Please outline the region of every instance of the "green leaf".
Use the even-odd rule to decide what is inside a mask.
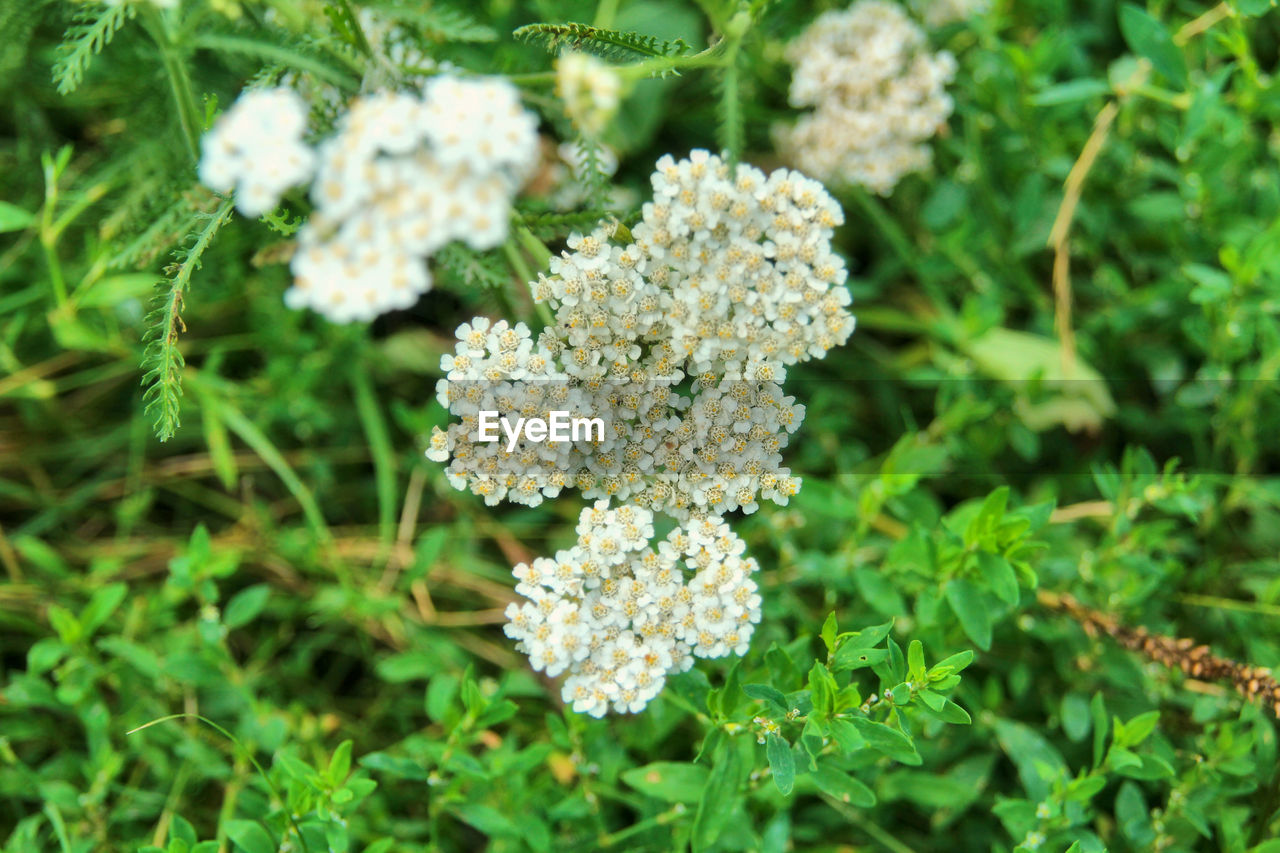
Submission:
[[[92,635],[110,616],[119,606],[127,593],[127,585],[123,583],[114,583],[101,588],[94,592],[81,614],[79,620],[85,636]]]
[[[624,783],[645,795],[668,802],[691,804],[698,803],[709,780],[710,772],[706,767],[694,764],[673,762],[657,762],[624,771],[621,776]]]
[[[155,433],[163,443],[172,437],[180,424],[180,401],[185,359],[178,345],[180,332],[186,328],[181,316],[185,295],[193,275],[201,267],[204,254],[223,224],[230,220],[232,213],[232,199],[228,196],[213,214],[201,214],[197,220],[202,223],[198,231],[187,237],[193,242],[174,251],[175,262],[165,270],[171,277],[157,288],[153,309],[147,318],[147,327],[144,333],[145,346],[142,359],[145,411],[154,418]]]
[[[135,8],[129,4],[112,5],[77,9],[75,16],[76,23],[67,31],[57,51],[57,58],[53,66],[52,77],[59,94],[66,95],[75,91],[81,83],[91,61],[111,41],[122,26],[135,15]]]
[[[1082,694],[1075,692],[1069,692],[1063,698],[1061,705],[1061,714],[1063,729],[1069,739],[1076,742],[1081,741],[1090,732],[1091,722],[1089,702]]]
[[[977,553],[977,564],[982,576],[987,582],[995,594],[1003,601],[1011,605],[1017,605],[1020,596],[1017,575],[1009,561],[997,554],[985,551]]]
[[[68,610],[60,605],[53,604],[48,607],[46,615],[51,625],[58,634],[60,639],[64,644],[71,645],[77,642],[83,635],[83,629],[76,617]]]
[[[424,699],[424,707],[429,717],[434,721],[439,723],[444,721],[458,693],[459,681],[456,676],[446,673],[440,673],[432,676],[429,681]]]
[[[1030,102],[1036,106],[1046,106],[1078,102],[1109,94],[1111,90],[1109,83],[1103,79],[1091,78],[1070,81],[1050,86],[1033,96]]]
[[[358,81],[351,69],[334,66],[304,45],[280,44],[246,36],[206,31],[194,33],[191,39],[191,46],[222,53],[237,53],[254,57],[272,64],[301,71],[340,88],[358,89]]]
[[[780,792],[784,795],[789,795],[794,787],[795,777],[795,762],[793,753],[789,744],[783,738],[776,734],[768,734],[766,741],[766,752],[774,781]]]
[[[972,723],[971,717],[967,711],[952,699],[947,698],[942,708],[938,713],[941,719],[948,723],[960,725],[968,725]]]
[[[876,797],[873,791],[866,785],[847,773],[824,762],[820,762],[818,768],[811,773],[810,777],[820,790],[841,802],[861,808],[869,808],[875,805]]]
[[[748,697],[765,702],[771,712],[780,717],[785,716],[789,710],[786,698],[782,692],[770,685],[764,684],[747,684],[742,686],[742,690]]]
[[[1265,14],[1277,5],[1276,0],[1232,0],[1231,6],[1238,12],[1243,15],[1253,17]]]
[[[893,625],[893,620],[882,624],[869,627],[857,632],[849,632],[838,635],[836,643],[836,650],[831,659],[831,671],[836,673],[876,665],[884,659],[884,652],[873,648],[881,643],[889,634]]]
[[[835,611],[833,611],[828,616],[824,622],[821,631],[821,637],[829,654],[834,651],[836,643],[836,637],[838,629]]]
[[[550,53],[557,54],[564,48],[591,53],[606,59],[630,62],[638,58],[676,56],[686,52],[690,46],[683,40],[678,38],[664,41],[654,37],[631,32],[623,32],[571,22],[561,24],[535,23],[517,28],[512,34],[517,40],[544,45]]]
[[[891,581],[878,571],[864,567],[853,569],[853,576],[860,595],[877,611],[886,616],[894,617],[909,612],[906,603]]]
[[[27,673],[31,675],[39,675],[51,669],[58,664],[68,651],[68,647],[57,638],[47,637],[36,642],[27,649]]]
[[[966,579],[956,578],[947,583],[944,592],[949,605],[959,620],[966,635],[980,648],[985,651],[990,649],[992,637],[991,613],[978,588]]]
[[[426,38],[443,43],[479,43],[496,41],[499,35],[493,28],[481,23],[461,10],[437,3],[419,4],[400,0],[377,6],[379,14],[393,20],[409,24]]]
[[[706,850],[719,838],[736,806],[739,798],[739,755],[735,742],[722,742],[717,759],[700,798],[692,829],[692,845],[694,851]]]
[[[1031,430],[1042,431],[1061,425],[1072,431],[1095,430],[1116,411],[1115,403],[1101,374],[1077,355],[1071,364],[1069,374],[1064,367],[1060,343],[1052,338],[994,326],[975,338],[959,340],[959,346],[974,362],[979,371],[1009,385],[1016,393],[1014,411]],[[1039,392],[1033,401],[1030,393],[1033,388]]]
[[[270,586],[266,584],[259,584],[244,589],[235,594],[228,602],[225,611],[223,621],[227,628],[234,629],[241,627],[249,623],[258,616],[265,606],[271,592]]]
[[[0,233],[11,232],[28,228],[35,224],[36,218],[33,214],[9,202],[0,201]]]
[[[834,697],[836,686],[830,673],[824,665],[816,661],[807,678],[813,706],[812,717],[824,723],[834,710]]]
[[[1181,87],[1187,86],[1188,72],[1185,57],[1173,40],[1172,36],[1165,25],[1136,4],[1126,3],[1120,7],[1119,21],[1121,31],[1129,47],[1137,54],[1149,60],[1154,68],[1170,81]]]
[[[1135,717],[1126,723],[1116,720],[1114,741],[1116,745],[1126,748],[1139,745],[1153,732],[1159,720],[1160,711],[1150,711]]]
[[[476,728],[481,729],[491,727],[514,717],[520,708],[516,703],[508,699],[501,699],[490,704],[476,719],[475,724]]]
[[[335,750],[330,760],[326,775],[331,785],[338,786],[345,782],[351,768],[353,740],[344,740]]]
[[[935,664],[928,672],[930,679],[940,680],[960,672],[967,668],[974,659],[975,655],[971,650],[966,650],[950,656]]]
[[[899,762],[910,765],[920,765],[922,761],[911,739],[906,734],[883,723],[877,722],[861,717],[853,717],[851,721],[870,747]]]
[[[1104,756],[1106,739],[1109,729],[1109,719],[1105,707],[1105,702],[1101,693],[1095,693],[1090,704],[1090,712],[1093,728],[1093,767],[1100,766]]]
[[[417,679],[423,679],[433,675],[444,664],[436,658],[420,652],[404,652],[389,657],[379,662],[375,668],[383,680],[393,683],[401,683]]]
[[[471,802],[462,802],[451,805],[451,810],[457,817],[481,832],[491,837],[520,838],[523,834],[521,826],[497,809],[483,804]]]
[[[360,765],[371,770],[414,781],[425,782],[430,776],[429,771],[418,762],[404,757],[394,756],[379,752],[374,752],[362,756],[359,760]]]
[[[847,719],[841,718],[831,720],[829,726],[830,736],[836,743],[842,753],[849,754],[866,747],[866,740],[859,734],[857,728]]]
[[[276,853],[277,846],[267,831],[257,822],[246,820],[231,820],[224,825],[227,837],[241,850],[245,853]]]

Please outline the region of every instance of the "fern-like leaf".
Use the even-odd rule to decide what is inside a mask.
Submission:
[[[301,214],[291,219],[288,210],[283,208],[278,208],[261,216],[261,221],[268,225],[271,229],[285,237],[292,237],[302,226],[306,221],[306,217]]]
[[[203,254],[220,228],[231,217],[232,203],[228,197],[212,214],[201,214],[204,223],[189,246],[174,251],[175,262],[166,269],[167,280],[158,289],[155,306],[147,318],[148,328],[144,337],[146,344],[142,361],[145,411],[154,419],[155,432],[162,442],[172,437],[180,423],[181,372],[186,363],[179,347],[179,336],[186,328],[181,316],[185,293],[194,272],[200,268]]]
[[[193,193],[179,192],[169,205],[158,209],[150,205],[136,213],[139,223],[145,215],[147,224],[141,227],[135,226],[134,235],[123,247],[108,258],[108,267],[112,269],[135,268],[151,264],[158,256],[198,227],[202,217],[208,214],[207,204],[203,209],[193,201]]]
[[[493,252],[484,253],[473,250],[460,243],[455,242],[448,245],[433,256],[433,260],[443,269],[463,285],[496,288],[507,286],[511,278],[510,269],[499,253]]]
[[[416,31],[422,38],[435,43],[486,43],[498,40],[498,32],[458,9],[437,4],[420,6],[400,1],[380,4],[375,7],[384,16]]]
[[[283,36],[273,31],[263,31],[267,35],[256,34],[252,36],[214,31],[198,34],[192,40],[193,46],[221,52],[244,54],[280,66],[309,74],[319,80],[347,90],[355,90],[359,84],[359,63],[351,58],[347,51],[331,49],[326,56],[303,39]],[[333,64],[330,59],[338,59],[348,66],[344,69]]]
[[[531,43],[544,45],[549,52],[556,53],[565,48],[591,53],[605,59],[630,62],[638,57],[667,57],[680,55],[689,50],[689,46],[683,39],[660,40],[654,37],[631,32],[623,32],[570,22],[563,24],[537,23],[520,27],[513,32],[514,38]]]
[[[111,6],[83,6],[74,13],[76,22],[67,31],[58,49],[58,55],[52,70],[52,77],[59,94],[66,95],[75,91],[82,81],[92,59],[109,43],[124,24],[135,16],[134,6],[129,3]]]
[[[605,162],[599,140],[580,134],[573,142],[577,155],[576,161],[570,164],[571,172],[581,187],[589,205],[596,207],[605,207],[610,192],[613,170]]]
[[[561,239],[573,232],[586,233],[592,231],[603,222],[615,220],[618,216],[615,212],[605,209],[588,209],[583,211],[526,213],[521,214],[521,222],[538,238],[545,241]]]

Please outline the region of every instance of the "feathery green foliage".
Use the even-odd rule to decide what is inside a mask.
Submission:
[[[543,212],[521,214],[520,222],[541,240],[551,241],[563,238],[572,232],[589,232],[605,221],[616,218],[614,213],[607,209],[600,208],[565,213]]]
[[[462,285],[492,289],[503,287],[511,281],[511,270],[497,253],[478,251],[458,243],[453,243],[443,248],[434,258],[440,268]]]
[[[499,37],[498,32],[492,27],[479,21],[463,10],[438,3],[426,5],[412,4],[399,0],[379,4],[374,7],[390,19],[409,26],[424,39],[438,43],[473,44],[495,42]]]
[[[103,5],[86,4],[75,10],[74,17],[76,22],[67,31],[57,50],[58,56],[52,70],[52,78],[59,94],[70,94],[78,88],[94,56],[100,53],[112,40],[116,34],[135,14],[134,5],[127,4]]]
[[[199,213],[196,218],[202,225],[186,238],[191,242],[175,251],[174,261],[165,271],[168,278],[157,287],[154,309],[147,319],[146,346],[142,363],[145,407],[147,414],[153,417],[156,434],[162,442],[171,439],[180,424],[180,398],[182,394],[182,370],[186,363],[179,346],[179,336],[187,329],[181,316],[186,292],[193,274],[201,267],[202,257],[220,228],[230,219],[232,200],[226,199],[213,213]]]
[[[627,61],[642,57],[665,57],[680,56],[689,50],[689,44],[680,38],[661,40],[655,37],[632,32],[624,32],[572,22],[563,24],[537,23],[522,26],[513,32],[514,37],[519,40],[544,46],[550,53],[559,53],[563,48],[591,53],[605,59]]]

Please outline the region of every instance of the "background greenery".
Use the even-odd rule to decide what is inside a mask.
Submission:
[[[1280,187],[1279,15],[1265,2],[997,2],[989,13],[931,35],[959,57],[954,116],[935,142],[936,169],[905,180],[888,200],[838,188],[859,327],[848,345],[788,381],[809,411],[788,458],[806,481],[795,502],[733,522],[763,566],[764,619],[745,660],[701,663],[640,715],[596,721],[569,713],[499,630],[513,563],[566,545],[581,501],[493,509],[451,489],[420,449],[442,414],[432,399],[439,354],[473,313],[536,320],[505,251],[441,257],[437,288],[411,310],[353,329],[284,309],[287,241],[307,203],[298,193],[269,221],[247,221],[195,182],[192,141],[249,78],[285,72],[353,94],[368,66],[346,2],[183,0],[178,9],[2,0],[0,25],[0,568],[0,835],[6,851],[213,850],[1005,850],[1279,850],[1280,792],[1273,709],[1241,698],[1228,683],[1188,677],[1085,629],[1061,605],[1063,592],[1131,627],[1205,642],[1218,654],[1265,666],[1280,656],[1280,449]],[[657,155],[723,145],[771,168],[770,126],[788,117],[782,45],[821,10],[809,3],[489,2],[381,5],[428,54],[476,71],[518,74],[549,138],[574,138],[549,82],[546,46],[510,36],[530,22],[586,22],[707,47],[728,28],[741,36],[709,66],[638,82],[606,138],[622,155],[618,183],[641,192]],[[573,224],[546,216],[535,192],[518,214],[555,248]],[[609,59],[626,68],[654,58],[620,48]],[[602,182],[588,180],[586,208],[599,206]]]

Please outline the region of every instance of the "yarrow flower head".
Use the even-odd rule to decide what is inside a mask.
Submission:
[[[310,307],[337,323],[371,319],[390,310],[407,308],[432,286],[426,258],[454,239],[478,249],[490,249],[506,240],[512,198],[532,173],[539,154],[536,117],[521,107],[516,88],[502,79],[466,79],[443,74],[429,79],[420,93],[382,92],[358,97],[339,120],[336,133],[313,152],[300,141],[305,129],[305,110],[299,97],[286,89],[273,90],[276,102],[267,103],[254,93],[246,94],[206,139],[201,176],[215,190],[237,189],[237,201],[243,211],[260,215],[275,207],[283,190],[315,176],[311,191],[316,211],[300,232],[292,266],[294,284],[284,298],[292,308]],[[260,125],[269,128],[265,135],[246,136]],[[299,158],[306,168],[283,169]]]
[[[246,90],[203,138],[199,175],[205,185],[219,192],[236,191],[236,207],[244,214],[257,217],[274,209],[285,191],[309,181],[315,169],[315,154],[303,140],[307,125],[307,106],[292,89],[280,88]]]
[[[534,340],[528,330],[479,318],[459,328],[455,353],[444,357],[437,397],[459,420],[433,434],[428,456],[447,465],[450,481],[495,503],[503,499],[534,505],[570,486],[587,496],[624,500],[683,519],[756,511],[762,498],[785,505],[801,484],[782,463],[781,451],[804,419],[804,408],[779,387],[787,365],[821,356],[846,340],[853,328],[843,262],[829,247],[833,229],[842,219],[840,209],[819,184],[785,169],[768,176],[745,164],[733,168],[702,150],[684,161],[663,157],[653,178],[654,196],[630,241],[619,244],[607,228],[569,238],[569,247],[534,286],[534,297],[553,306],[555,323]],[[487,409],[509,417],[546,417],[555,410],[603,420],[603,438],[559,444],[522,439],[508,444],[484,441],[479,434],[479,413]]]
[[[878,0],[860,0],[847,9],[824,12],[788,48],[787,55],[794,68],[789,100],[794,107],[816,107],[796,124],[775,131],[782,154],[801,169],[824,180],[840,180],[862,185],[877,193],[888,194],[903,175],[929,167],[932,151],[924,144],[950,116],[954,104],[943,88],[954,76],[957,62],[949,52],[928,53],[924,32],[896,4]]]
[[[445,465],[450,482],[493,503],[506,500],[533,506],[574,486],[596,504],[581,515],[575,547],[516,567],[517,591],[526,601],[509,606],[507,630],[537,669],[552,677],[567,673],[562,696],[576,711],[599,715],[640,711],[662,689],[666,676],[691,667],[692,658],[744,654],[760,614],[754,562],[723,519],[728,511],[754,512],[762,499],[784,504],[801,488],[780,454],[806,412],[780,385],[788,366],[827,354],[854,330],[844,264],[830,244],[842,210],[819,183],[785,168],[768,176],[747,164],[731,165],[703,150],[682,159],[662,157],[652,178],[653,196],[631,232],[615,224],[569,238],[568,247],[533,284],[534,298],[552,308],[553,321],[535,337],[526,326],[478,317],[458,327],[454,352],[443,357],[436,395],[455,420],[432,435],[426,456]],[[602,421],[600,433],[560,443],[519,431],[520,419],[552,420],[554,415]],[[653,513],[662,511],[683,524],[652,549]],[[495,414],[518,427],[496,440],[481,429]]]
[[[761,598],[752,577],[759,567],[754,559],[744,556],[745,544],[719,519],[705,519],[674,530],[654,548],[649,542],[655,535],[650,511],[626,504],[612,509],[605,500],[581,511],[574,547],[515,567],[516,591],[526,601],[508,605],[506,632],[529,657],[533,668],[553,678],[567,673],[562,689],[563,700],[576,710],[599,718],[609,712],[638,713],[661,691],[667,676],[688,670],[694,659],[744,654],[760,615]]]

